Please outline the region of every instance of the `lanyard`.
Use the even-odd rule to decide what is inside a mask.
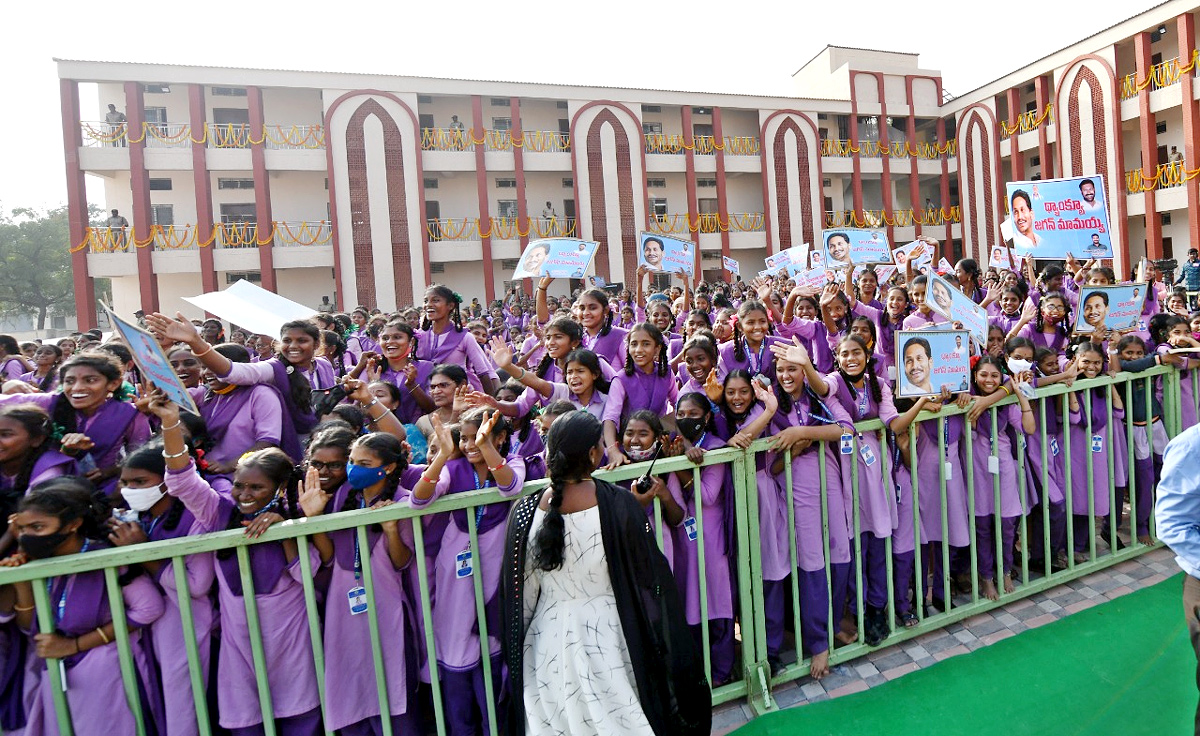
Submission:
[[[360,586],[362,578],[362,566],[359,542],[357,532],[353,530],[352,534],[354,546],[354,572],[356,584]],[[359,497],[358,506],[360,510],[365,508],[365,495]]]
[[[767,341],[764,339],[757,353],[757,355],[749,350],[748,340],[743,337],[743,344],[747,354],[747,358],[751,375],[760,373],[764,362],[765,352],[767,348]]]
[[[857,409],[860,420],[866,417],[869,407],[869,396],[867,392],[867,387],[865,384],[859,394],[857,401]]]
[[[153,533],[162,520],[166,517],[166,513],[158,515],[160,516],[149,520],[149,523],[143,523],[139,518],[139,523],[148,539],[152,539]]]
[[[63,589],[56,606],[55,628],[57,628],[64,616],[69,585],[69,581],[64,581]],[[46,584],[46,588],[48,597],[52,596],[52,587],[53,583],[52,579],[47,579]],[[79,554],[88,551],[90,540],[85,540]]]
[[[473,472],[475,484],[475,489],[478,490],[491,487],[491,480],[481,481],[480,477],[477,471],[473,469]],[[475,512],[477,529],[485,513],[485,507],[481,505],[476,507]]]

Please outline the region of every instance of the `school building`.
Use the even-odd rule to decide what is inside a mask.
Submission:
[[[355,74],[58,60],[74,270],[81,326],[95,324],[94,278],[111,278],[116,311],[196,311],[179,298],[219,289],[243,277],[305,304],[370,305],[387,310],[419,301],[427,284],[442,282],[469,297],[502,295],[526,243],[539,237],[574,236],[600,241],[593,271],[610,282],[632,282],[640,230],[693,238],[704,277],[721,278],[721,256],[734,257],[749,277],[770,253],[816,239],[825,228],[855,226],[885,229],[893,244],[927,233],[943,241],[946,257],[979,256],[1000,240],[1007,181],[1098,173],[1105,181],[1119,273],[1141,255],[1182,258],[1200,236],[1200,209],[1200,121],[1195,0],[1156,7],[963,95],[949,96],[938,71],[922,69],[916,54],[828,46],[794,73],[794,96],[776,97]],[[106,205],[121,217],[88,226],[87,175],[103,177]],[[99,108],[81,109],[80,88],[95,84]]]

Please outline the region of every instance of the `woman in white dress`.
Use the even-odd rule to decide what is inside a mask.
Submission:
[[[690,635],[670,570],[655,543],[644,511],[628,491],[590,476],[603,459],[601,423],[585,411],[574,411],[556,419],[547,436],[547,466],[552,487],[519,501],[510,515],[503,582],[505,613],[504,641],[511,691],[508,731],[515,734],[658,734],[708,734],[711,727],[711,699],[700,656]]]

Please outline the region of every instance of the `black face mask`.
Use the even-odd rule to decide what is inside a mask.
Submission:
[[[695,441],[703,432],[705,424],[704,419],[694,418],[676,418],[676,425],[683,436],[689,440]]]
[[[19,547],[30,560],[44,559],[54,556],[54,551],[73,535],[73,533],[60,531],[56,533],[45,535],[21,534],[18,538]]]

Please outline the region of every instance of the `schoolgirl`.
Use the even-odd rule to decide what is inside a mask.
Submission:
[[[430,376],[435,366],[432,362],[416,357],[419,340],[414,329],[402,320],[394,319],[387,322],[379,333],[379,354],[382,359],[378,379],[399,388],[399,401],[394,410],[402,423],[408,424],[415,423],[421,416],[434,410],[435,406],[427,391]],[[361,373],[357,367],[349,375],[357,379]]]
[[[763,375],[773,382],[775,376],[774,363],[770,349],[771,339],[769,335],[771,327],[768,310],[764,304],[755,300],[749,300],[742,303],[737,312],[737,319],[733,324],[733,340],[719,348],[719,368],[723,375],[735,370],[744,370],[752,376]]]
[[[576,349],[569,352],[564,359],[563,379],[558,381],[548,381],[534,372],[518,368],[513,365],[513,353],[507,345],[493,341],[492,356],[502,370],[514,376],[523,389],[521,396],[512,401],[505,401],[499,395],[493,405],[508,417],[516,417],[529,414],[521,397],[532,392],[538,404],[544,405],[557,400],[568,400],[578,408],[590,412],[598,418],[602,416],[611,386],[603,373],[600,360],[593,351],[585,349]]]
[[[607,450],[619,450],[618,429],[635,410],[647,409],[663,417],[669,414],[678,394],[677,384],[667,369],[666,348],[662,334],[657,327],[648,323],[639,323],[627,335],[628,344],[624,370],[613,381],[602,416]],[[609,469],[624,464],[628,461],[620,452],[609,452]]]
[[[275,386],[269,383],[245,386],[236,385],[221,379],[210,369],[206,367],[199,372],[204,385],[189,390],[204,420],[206,439],[201,445],[207,465],[205,469],[210,474],[231,476],[240,457],[247,452],[274,447],[285,447],[298,454],[299,443],[292,424],[283,422],[284,401]],[[233,363],[249,364],[249,353],[244,348],[227,342],[211,349]]]
[[[1086,389],[1069,393],[1069,438],[1073,462],[1066,476],[1070,487],[1074,533],[1075,562],[1085,562],[1090,558],[1084,550],[1088,548],[1092,528],[1089,513],[1089,497],[1091,502],[1095,520],[1100,520],[1107,516],[1110,510],[1111,479],[1108,470],[1108,453],[1109,443],[1107,435],[1108,412],[1104,393],[1108,391],[1111,396],[1114,423],[1123,418],[1124,409],[1120,391],[1115,387]],[[1074,360],[1083,379],[1094,378],[1103,373],[1105,366],[1104,355],[1096,344],[1089,341],[1076,346]],[[1088,476],[1089,463],[1091,467],[1092,484],[1089,490]]]
[[[641,478],[620,485],[628,485],[631,492],[649,516],[649,521],[661,543],[660,548],[673,571],[675,563],[675,533],[683,524],[685,515],[681,485],[673,473],[666,478],[660,475],[651,476],[649,487],[639,484]],[[672,452],[672,446],[665,434],[658,414],[647,410],[638,410],[631,414],[622,430],[621,452],[634,464],[650,461],[659,456],[665,457]],[[660,500],[662,525],[657,524],[653,510],[654,499]]]
[[[19,379],[33,386],[39,391],[45,393],[53,392],[58,387],[58,369],[63,359],[63,352],[58,346],[51,344],[43,344],[38,347],[32,358],[34,366],[33,370],[21,375]]]
[[[476,340],[464,329],[461,313],[462,298],[447,286],[435,284],[426,290],[424,298],[424,316],[417,337],[416,357],[437,364],[454,364],[462,366],[466,369],[471,386],[493,394],[498,384],[498,378]]]
[[[6,519],[15,512],[20,500],[29,490],[43,481],[65,475],[75,475],[75,460],[59,452],[52,436],[53,428],[48,414],[41,408],[31,404],[9,403],[0,406],[0,513]],[[7,529],[0,538],[0,557],[7,556],[16,541]]]

